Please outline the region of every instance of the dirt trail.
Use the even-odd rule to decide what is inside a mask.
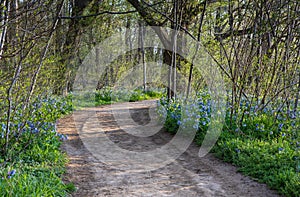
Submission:
[[[67,167],[67,172],[64,178],[66,182],[73,182],[78,190],[71,195],[80,197],[99,196],[153,196],[157,197],[162,196],[181,196],[179,197],[192,196],[214,197],[221,196],[234,196],[272,197],[279,196],[275,191],[268,189],[266,185],[258,183],[236,172],[238,170],[233,166],[216,159],[213,155],[209,154],[203,158],[198,157],[199,147],[193,144],[178,158],[173,162],[161,168],[155,170],[143,172],[115,169],[111,166],[104,163],[97,159],[85,146],[76,128],[73,116],[68,116],[58,121],[58,131],[68,135],[69,140],[64,143],[62,148],[68,155],[70,161]],[[163,146],[174,137],[162,130],[154,135],[147,137],[138,137],[128,134],[119,128],[117,123],[112,115],[110,106],[102,106],[97,108],[89,108],[80,112],[80,118],[76,118],[78,128],[89,130],[89,125],[95,121],[90,119],[91,113],[97,113],[98,121],[105,131],[105,135],[108,135],[110,140],[123,149],[140,152],[151,150]],[[127,103],[130,107],[131,115],[132,119],[140,125],[145,125],[150,121],[149,112],[150,103],[155,101],[144,101],[136,103]],[[115,105],[117,110],[120,105]]]

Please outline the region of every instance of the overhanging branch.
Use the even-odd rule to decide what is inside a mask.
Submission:
[[[254,32],[254,28],[252,27],[251,27],[244,29],[240,30],[236,30],[230,31],[223,33],[215,33],[215,37],[218,38],[225,39],[231,36],[241,36],[250,34]]]
[[[125,14],[129,14],[137,12],[136,10],[132,10],[128,11],[122,12],[106,11],[100,12],[93,14],[88,15],[74,16],[60,16],[57,18],[62,19],[80,19],[85,18],[94,17],[105,14],[113,14],[118,15]]]

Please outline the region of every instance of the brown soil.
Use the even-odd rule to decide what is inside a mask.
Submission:
[[[58,132],[68,135],[69,139],[63,144],[62,148],[68,155],[69,161],[64,179],[65,182],[73,182],[78,190],[69,196],[87,197],[92,196],[153,196],[157,197],[162,196],[194,196],[213,197],[217,196],[258,197],[272,197],[279,196],[276,191],[269,189],[265,184],[261,184],[237,172],[237,168],[214,157],[213,155],[209,154],[202,158],[198,157],[199,148],[195,144],[191,144],[187,151],[173,162],[161,168],[154,170],[145,172],[116,169],[99,160],[90,153],[82,141],[76,128],[82,129],[84,125],[89,120],[90,112],[97,113],[99,123],[103,124],[106,129],[105,134],[115,143],[121,148],[138,152],[152,150],[169,142],[174,137],[162,130],[154,135],[142,138],[127,134],[119,128],[110,111],[110,105],[93,108],[89,108],[82,111],[78,123],[76,127],[74,121],[74,117],[71,115],[61,119],[58,123]],[[149,123],[149,101],[126,104],[131,106],[131,116],[133,120],[141,125]]]

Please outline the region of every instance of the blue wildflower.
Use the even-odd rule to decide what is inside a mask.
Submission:
[[[34,128],[32,131],[32,133],[38,133],[39,132],[38,128]]]
[[[29,122],[29,127],[32,129],[30,130],[34,130],[35,127],[33,123]]]
[[[15,175],[16,171],[17,170],[12,170],[10,171],[9,171],[7,175],[8,175],[8,178],[11,178]]]
[[[68,139],[67,135],[59,134],[56,135],[60,138],[60,140],[64,141]]]
[[[2,123],[1,126],[2,131],[5,131],[6,129],[6,124]]]
[[[281,130],[283,126],[283,123],[280,123],[278,127],[279,127],[279,130]]]
[[[209,107],[207,110],[207,113],[210,113],[211,111],[211,109]]]
[[[209,99],[207,102],[208,107],[209,106],[211,106],[211,101]]]
[[[279,151],[283,151],[284,149],[280,147],[281,148],[278,148]]]
[[[182,124],[180,120],[178,120],[177,123],[177,125],[181,125]]]
[[[295,119],[296,117],[295,113],[291,113],[290,116],[291,119]]]
[[[173,118],[174,120],[175,116],[172,112],[171,117],[172,118]]]
[[[264,108],[263,111],[265,113],[269,110],[266,108]]]

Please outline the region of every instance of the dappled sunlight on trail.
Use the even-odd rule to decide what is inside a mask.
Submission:
[[[185,152],[172,162],[162,167],[153,170],[139,171],[134,168],[130,169],[125,165],[127,161],[124,161],[125,168],[118,168],[100,160],[91,153],[86,146],[77,129],[85,129],[93,132],[88,133],[90,138],[100,138],[106,135],[115,144],[120,148],[139,153],[155,150],[166,145],[174,136],[167,133],[162,129],[153,135],[148,137],[141,137],[128,134],[119,127],[111,112],[110,105],[93,108],[88,108],[74,113],[81,113],[76,126],[72,115],[60,120],[58,126],[59,132],[69,135],[69,140],[64,143],[62,148],[68,154],[70,162],[67,167],[67,172],[64,178],[66,182],[73,182],[78,190],[71,195],[74,196],[202,196],[207,197],[214,196],[264,196],[269,197],[278,196],[275,191],[268,189],[264,184],[260,184],[236,172],[236,168],[229,164],[220,161],[210,154],[202,158],[198,157],[199,146],[191,144]],[[142,101],[137,103],[130,103],[130,113],[136,124],[143,125],[148,124],[150,120],[148,104]],[[102,131],[93,130],[96,124],[101,125]],[[90,113],[97,113],[97,119],[91,119]],[[117,104],[120,108],[114,110],[122,110],[122,104]],[[130,129],[130,125],[127,125],[126,129]]]

